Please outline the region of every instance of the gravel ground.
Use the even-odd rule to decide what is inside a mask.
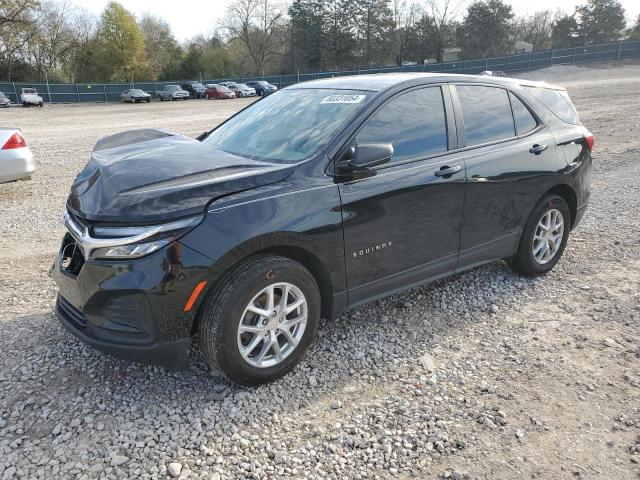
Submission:
[[[555,67],[528,75],[567,86],[586,124],[596,136],[592,202],[582,226],[572,234],[564,258],[550,275],[534,279],[517,277],[504,263],[497,263],[362,307],[322,326],[316,342],[301,365],[285,378],[257,389],[241,389],[209,374],[196,353],[189,371],[178,373],[122,362],[93,351],[62,330],[51,312],[56,290],[46,274],[62,237],[61,211],[70,185],[99,136],[132,128],[156,126],[195,135],[229,115],[247,101],[198,101],[128,105],[57,106],[0,111],[3,123],[22,127],[39,163],[34,180],[0,186],[0,464],[0,478],[211,478],[330,478],[488,478],[640,478],[640,126],[640,64],[601,67]]]

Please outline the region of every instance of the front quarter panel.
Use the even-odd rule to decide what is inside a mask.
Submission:
[[[243,259],[259,251],[278,249],[286,254],[288,248],[303,249],[321,262],[329,276],[333,295],[346,291],[342,226],[342,218],[338,188],[329,177],[323,175],[315,178],[297,172],[285,182],[267,186],[224,198],[212,204],[203,222],[194,230],[181,239],[182,243],[212,259],[215,263],[211,273],[212,281],[217,280],[224,272]]]

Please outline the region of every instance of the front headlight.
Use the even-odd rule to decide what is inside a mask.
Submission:
[[[203,217],[197,216],[161,224],[144,226],[109,226],[83,227],[69,214],[65,211],[65,222],[71,234],[78,244],[86,259],[132,259],[148,255],[175,241],[199,224]]]
[[[174,239],[160,239],[155,241],[144,243],[124,245],[96,249],[93,254],[94,258],[111,259],[119,259],[138,258],[150,254],[172,242]]]

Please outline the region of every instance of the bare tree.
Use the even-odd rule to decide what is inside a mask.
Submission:
[[[455,19],[463,6],[467,0],[427,0],[427,4],[430,10],[435,27],[435,48],[437,61],[442,63],[444,54],[444,49],[447,45],[449,39],[453,37],[455,32]]]
[[[221,26],[229,40],[239,40],[250,58],[255,73],[263,73],[268,63],[275,57],[280,56],[283,44],[279,42],[282,24],[284,20],[284,8],[282,4],[273,0],[235,0],[228,8],[225,18],[221,21]]]
[[[393,0],[392,11],[393,9],[393,22],[395,26],[395,42],[396,64],[401,65],[404,60],[407,60],[407,55],[410,43],[415,40],[417,33],[417,24],[424,11],[423,6],[414,1],[410,3],[405,0]]]
[[[548,47],[546,44],[550,44],[554,25],[558,19],[562,16],[562,12],[558,9],[554,11],[550,10],[538,11],[528,16],[518,18],[514,23],[514,40],[523,40],[532,44],[534,52]]]
[[[36,70],[41,78],[46,78],[50,70],[62,68],[63,64],[68,57],[75,44],[75,33],[70,18],[72,7],[65,1],[56,1],[46,0],[41,6],[36,19],[37,26],[36,33],[28,42],[29,55]]]

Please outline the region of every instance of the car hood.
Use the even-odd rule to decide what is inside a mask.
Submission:
[[[76,216],[92,221],[132,224],[156,223],[202,213],[210,202],[222,196],[281,181],[291,174],[295,166],[262,162],[240,157],[214,149],[192,138],[156,129],[142,129],[109,136],[98,141],[85,168],[76,178],[67,201],[67,209]]]

